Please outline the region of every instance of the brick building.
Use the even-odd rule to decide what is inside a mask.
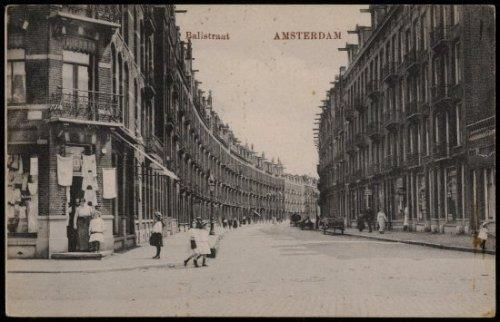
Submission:
[[[283,164],[268,160],[240,142],[213,109],[211,92],[206,96],[194,78],[191,45],[180,40],[180,33],[175,21],[175,8],[171,5],[11,5],[7,10],[6,120],[7,132],[6,204],[8,235],[8,256],[49,258],[54,254],[88,250],[88,246],[72,232],[71,225],[80,226],[73,222],[78,200],[94,200],[93,206],[99,205],[106,228],[103,250],[112,251],[147,242],[153,222],[152,215],[158,209],[166,218],[166,230],[172,233],[189,224],[198,216],[208,219],[212,212],[216,219],[258,215],[279,217],[284,215],[284,191]],[[95,170],[89,170],[89,164],[95,164]],[[214,184],[209,186],[210,176]]]
[[[341,50],[348,53],[348,66],[341,68],[322,108],[318,132],[319,163],[318,168],[321,211],[328,216],[343,216],[349,225],[355,225],[355,219],[368,205],[385,211],[394,227],[401,226],[403,219],[403,209],[408,206],[411,229],[438,232],[471,232],[486,220],[495,220],[495,194],[496,180],[495,157],[495,13],[493,7],[461,5],[371,5],[365,12],[371,14],[371,26],[358,26],[351,32],[358,35],[358,44],[347,44]]]

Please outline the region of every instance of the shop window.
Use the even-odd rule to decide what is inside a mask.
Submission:
[[[38,159],[37,155],[29,153],[23,153],[19,154],[7,154],[7,185],[6,198],[7,226],[8,232],[12,234],[21,233],[36,233],[38,229],[38,197],[39,193],[38,176],[39,167],[38,166]]]
[[[5,85],[7,100],[7,104],[18,104],[26,102],[26,82],[25,59],[25,53],[24,49],[17,49],[13,50],[9,50],[7,54],[6,77],[6,87]]]
[[[457,172],[456,168],[449,168],[446,172],[446,184],[447,184],[446,188],[447,194],[446,198],[447,212],[447,221],[455,221],[458,217],[458,209],[457,204],[458,206],[457,183]]]

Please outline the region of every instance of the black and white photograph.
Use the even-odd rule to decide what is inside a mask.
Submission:
[[[494,318],[496,309],[496,7],[486,4],[124,4],[38,4],[4,4],[4,253],[5,315],[20,318],[59,317],[226,317]]]

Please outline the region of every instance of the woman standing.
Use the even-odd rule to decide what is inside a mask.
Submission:
[[[89,251],[89,227],[94,205],[90,200],[86,203],[84,199],[81,199],[81,203],[77,208],[73,220],[74,228],[77,234],[77,250],[82,251]]]
[[[156,247],[156,255],[152,258],[155,259],[160,259],[160,256],[161,248],[163,245],[163,236],[162,234],[164,225],[162,219],[162,215],[160,212],[156,211],[154,213],[154,222],[150,239],[150,245]]]
[[[385,224],[388,219],[386,215],[383,211],[381,208],[377,214],[377,220],[379,227],[379,233],[383,234],[385,230]]]

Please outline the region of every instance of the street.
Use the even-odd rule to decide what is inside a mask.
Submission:
[[[155,268],[96,273],[38,274],[6,274],[7,314],[15,316],[360,316],[431,316],[464,317],[493,316],[495,312],[495,256],[436,249],[399,243],[381,242],[346,236],[327,236],[315,231],[302,231],[284,223],[275,225],[266,223],[249,225],[227,232],[221,243],[217,258],[208,260],[209,267],[196,268],[190,263],[186,269],[177,262],[175,268]],[[168,253],[168,243],[163,251]]]

